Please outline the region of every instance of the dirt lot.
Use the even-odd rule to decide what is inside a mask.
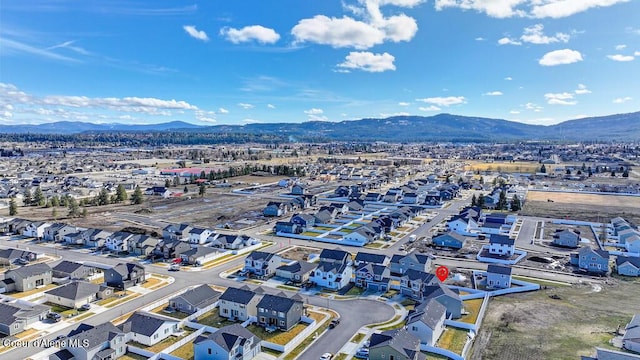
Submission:
[[[607,222],[614,217],[620,216],[634,223],[640,223],[640,197],[627,196],[621,195],[609,195],[551,192],[529,191],[527,197],[524,207],[519,213],[522,215],[548,217],[551,218],[566,218],[578,220]],[[554,200],[548,203],[547,199]]]
[[[633,315],[640,312],[640,282],[636,281],[624,281],[609,279],[610,285],[578,285],[570,287],[560,287],[523,294],[517,294],[498,297],[491,300],[481,329],[475,342],[471,357],[472,360],[479,359],[507,360],[516,359],[576,359],[583,355],[591,355],[597,347],[612,348],[609,342],[619,326],[623,328]],[[549,298],[556,294],[560,299]]]
[[[291,260],[304,261],[308,261],[308,255],[316,253],[319,254],[322,250],[317,248],[303,247],[297,246],[289,249],[282,253],[280,253],[281,257]]]
[[[469,165],[465,166],[463,170],[480,171],[493,171],[504,172],[527,173],[534,173],[539,172],[541,165],[537,163],[531,162],[495,162],[491,163],[479,162],[468,161]],[[547,172],[551,172],[554,166],[555,165],[546,165]]]

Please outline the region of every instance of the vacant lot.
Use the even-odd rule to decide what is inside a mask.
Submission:
[[[464,170],[479,171],[496,171],[500,172],[523,173],[534,173],[539,172],[541,165],[537,163],[529,162],[495,162],[491,163],[479,162],[469,162],[469,165],[464,166]],[[552,171],[553,165],[546,165],[547,171],[548,172]]]
[[[566,218],[578,220],[608,222],[611,218],[619,216],[635,223],[640,223],[640,197],[617,195],[607,195],[559,192],[529,191],[527,195],[527,200],[520,214],[522,215],[537,216],[555,218]]]
[[[569,287],[557,287],[530,293],[509,295],[495,298],[490,301],[483,325],[476,339],[471,359],[492,359],[496,360],[527,359],[575,359],[593,353],[596,346],[610,348],[609,342],[619,326],[624,327],[634,314],[640,312],[640,304],[637,300],[640,295],[640,288],[636,282],[608,279],[608,285],[577,285]],[[552,299],[550,295],[557,295],[558,299]]]
[[[319,254],[321,251],[321,249],[315,248],[295,246],[279,254],[282,257],[289,260],[308,261],[308,256],[311,254]]]

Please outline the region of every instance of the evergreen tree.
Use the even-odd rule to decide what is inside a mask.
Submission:
[[[485,199],[483,194],[482,194],[478,197],[476,206],[483,208],[485,204]]]
[[[629,176],[629,171],[625,169],[622,174],[623,179],[624,178],[628,178]]]
[[[187,186],[185,186],[183,190],[183,193],[187,194],[188,192],[189,191]]]
[[[511,211],[519,211],[521,208],[521,202],[518,196],[516,195],[514,195],[512,200],[511,203]]]
[[[199,194],[202,198],[205,194],[206,192],[206,188],[203,183],[202,185],[199,186]]]
[[[170,180],[169,179],[165,179],[165,185],[163,185],[167,188],[171,187],[171,185],[172,185]]]
[[[540,167],[540,172],[542,173],[546,173],[547,171],[545,164],[542,164],[541,169]]]
[[[503,210],[507,208],[507,204],[506,191],[504,190],[503,189],[500,193],[498,201],[496,205],[496,209],[499,210]]]
[[[23,194],[23,205],[26,206],[30,206],[32,202],[32,197],[31,190],[28,188],[26,188]]]
[[[46,202],[46,200],[42,191],[40,187],[38,186],[35,191],[33,197],[33,204],[37,205],[38,206],[44,206]]]
[[[139,186],[136,186],[136,187],[132,196],[131,199],[132,204],[141,204],[143,201],[144,200],[142,191]]]
[[[80,215],[80,212],[78,203],[76,199],[72,197],[69,197],[68,201],[68,205],[69,211],[68,216],[72,217],[76,217]]]
[[[97,205],[99,206],[106,205],[110,204],[110,198],[109,193],[107,189],[103,187],[100,191],[100,192],[96,200]]]
[[[126,200],[127,200],[128,196],[125,188],[124,185],[120,184],[117,187],[116,194],[117,196],[116,201],[118,202],[122,202]]]
[[[473,194],[471,200],[471,206],[474,206],[474,208],[477,204],[477,198],[475,194]]]
[[[615,170],[612,170],[610,175],[613,177],[617,176],[616,175],[616,174]]]
[[[53,207],[52,210],[52,216],[54,220],[57,220],[58,212],[56,207]]]
[[[53,196],[51,199],[51,205],[52,207],[56,207],[60,205],[60,201],[58,197],[59,196]]]
[[[88,214],[87,209],[88,208],[83,208],[81,213],[81,217],[86,218]]]
[[[10,216],[14,216],[18,214],[18,207],[16,202],[14,198],[11,198],[10,202],[9,203],[9,214]]]

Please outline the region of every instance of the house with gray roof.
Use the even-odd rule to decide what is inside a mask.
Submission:
[[[420,301],[425,297],[425,288],[439,283],[439,281],[434,274],[418,270],[408,269],[400,278],[400,293]]]
[[[395,254],[391,257],[390,265],[390,269],[392,274],[397,276],[405,274],[409,270],[415,270],[419,271],[426,272],[430,271],[433,259],[434,259],[433,255],[429,254],[421,254],[416,251],[413,251],[405,255]]]
[[[47,264],[41,263],[31,265],[23,266],[19,268],[7,271],[5,275],[4,281],[11,280],[14,285],[14,291],[20,291],[20,292],[32,290],[39,287],[48,285],[52,283],[52,270]],[[11,291],[8,288],[7,291]]]
[[[246,235],[220,234],[210,241],[212,246],[219,247],[231,250],[237,250],[254,244],[259,241]]]
[[[437,246],[447,247],[453,249],[461,249],[464,245],[466,241],[466,237],[454,231],[449,231],[449,232],[437,235],[432,238],[432,243]]]
[[[48,241],[58,242],[62,242],[64,238],[67,234],[76,233],[78,232],[78,228],[74,226],[63,223],[55,223],[47,227],[44,231],[43,240]]]
[[[444,322],[446,318],[446,307],[433,298],[424,303],[425,305],[413,310],[408,316],[406,320],[406,327],[409,332],[417,337],[422,344],[426,344],[434,347],[435,345],[442,334],[444,330]]]
[[[303,301],[288,297],[283,293],[276,295],[265,294],[257,305],[257,311],[258,325],[268,328],[277,328],[283,331],[289,330],[300,321],[303,314]]]
[[[582,356],[580,360],[640,360],[640,355],[627,352],[613,350],[600,348],[596,348],[596,353],[595,357],[587,356]]]
[[[590,246],[585,246],[580,249],[578,253],[578,268],[587,272],[597,274],[601,274],[606,275],[609,271],[609,253],[603,250],[591,248]]]
[[[125,333],[128,334],[128,339],[147,346],[152,346],[161,341],[180,332],[179,324],[178,320],[146,312],[137,311],[118,327]]]
[[[295,283],[304,283],[308,281],[312,272],[313,272],[317,265],[304,261],[295,261],[293,262],[279,266],[276,270],[276,276],[284,279],[289,280]]]
[[[557,229],[553,237],[553,244],[557,246],[571,248],[575,248],[579,247],[580,241],[581,240],[580,236],[580,232],[574,229]]]
[[[166,226],[163,230],[163,240],[182,240],[186,241],[189,237],[189,233],[192,228],[192,226],[188,224],[171,224]]]
[[[512,271],[511,267],[497,264],[489,264],[487,268],[487,288],[492,289],[496,289],[511,288],[511,275]]]
[[[369,355],[369,360],[423,360],[427,358],[420,350],[420,339],[402,327],[401,329],[391,330],[372,334],[370,338]]]
[[[221,293],[213,289],[208,285],[202,284],[170,299],[169,304],[170,307],[179,311],[191,314],[213,305],[217,303],[221,295]]]
[[[423,291],[424,298],[421,304],[416,305],[416,309],[422,307],[424,303],[431,299],[435,299],[447,308],[447,318],[459,319],[462,315],[463,303],[458,293],[452,290],[447,286],[439,282],[434,285],[426,286]]]
[[[128,252],[131,254],[141,256],[148,256],[152,254],[155,248],[159,241],[159,239],[155,238],[145,235],[141,235],[137,234],[130,238],[127,242]]]
[[[87,229],[82,232],[82,237],[84,245],[94,248],[99,248],[104,246],[106,242],[106,239],[113,233],[99,229]]]
[[[62,350],[71,353],[74,360],[91,360],[116,359],[126,354],[127,347],[126,342],[129,340],[127,334],[110,322],[106,322],[95,326],[84,324],[80,324],[76,329],[69,333]]]
[[[355,285],[373,291],[385,292],[389,290],[390,276],[390,269],[386,266],[380,264],[370,263],[362,263],[355,272]]]
[[[85,279],[94,274],[95,268],[79,263],[66,260],[63,260],[56,265],[52,268],[53,278],[62,278],[74,280],[75,279]]]
[[[223,327],[208,336],[198,336],[193,343],[194,360],[249,360],[254,358],[261,352],[260,339],[239,324],[235,324]]]
[[[33,324],[39,321],[45,320],[50,308],[47,306],[36,304],[21,300],[11,301],[3,298],[0,302],[0,334],[11,336],[15,335],[27,329]]]
[[[242,269],[246,272],[259,277],[270,277],[275,275],[276,270],[282,263],[282,259],[279,255],[272,253],[261,251],[252,251],[245,259],[244,268]]]
[[[5,249],[0,249],[0,265],[4,266],[8,266],[16,263],[20,259],[28,261],[33,261],[37,259],[37,254],[33,252],[24,250],[11,248]]]
[[[640,353],[640,315],[636,313],[625,328],[625,333],[622,340],[623,346],[626,350],[634,351]]]
[[[197,266],[200,266],[206,263],[215,259],[224,253],[226,251],[221,249],[203,246],[196,246],[188,250],[181,253],[179,257],[181,258],[183,263],[186,263]]]
[[[219,312],[219,316],[227,318],[231,320],[237,320],[244,321],[253,316],[254,318],[257,314],[257,305],[261,298],[261,296],[248,288],[236,288],[228,287],[220,297],[218,302]]]
[[[619,255],[616,259],[616,267],[618,275],[633,276],[637,277],[640,276],[640,257],[636,257],[624,256]]]
[[[145,270],[143,266],[133,263],[120,263],[113,267],[103,271],[106,285],[112,287],[119,289],[124,289],[144,283],[146,279],[145,274]]]
[[[503,256],[508,257],[513,256],[515,252],[515,240],[506,235],[491,234],[489,241],[489,253],[495,255]]]
[[[62,286],[46,291],[44,295],[48,302],[69,308],[79,308],[85,304],[89,304],[98,299],[102,299],[110,297],[113,295],[113,288],[83,281],[74,281]]]
[[[354,259],[354,265],[357,266],[370,263],[373,264],[383,265],[387,266],[390,260],[389,256],[382,254],[378,254],[359,251],[356,255]]]

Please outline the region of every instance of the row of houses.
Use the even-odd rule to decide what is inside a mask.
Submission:
[[[624,246],[625,251],[632,253],[640,254],[640,230],[634,227],[627,221],[620,217],[613,218],[611,222],[613,226],[615,235],[617,238],[618,244]]]

